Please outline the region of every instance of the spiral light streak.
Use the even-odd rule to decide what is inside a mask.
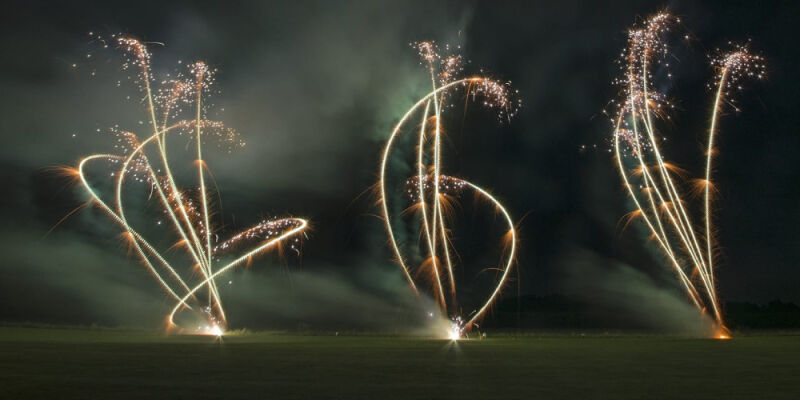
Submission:
[[[660,148],[658,132],[654,124],[656,118],[669,118],[665,110],[672,107],[665,97],[653,89],[653,65],[667,69],[670,65],[662,60],[669,52],[664,38],[677,18],[665,13],[659,13],[629,31],[628,45],[622,54],[621,62],[623,77],[615,81],[623,88],[623,99],[618,105],[617,115],[614,120],[613,145],[616,161],[624,185],[637,209],[631,216],[641,218],[668,259],[692,302],[704,313],[709,307],[716,325],[717,337],[728,338],[719,302],[714,274],[714,244],[711,202],[711,185],[712,161],[720,111],[723,101],[733,104],[731,88],[742,89],[738,82],[747,77],[763,78],[765,68],[762,57],[750,53],[746,46],[734,46],[734,50],[711,59],[717,73],[713,85],[715,93],[707,139],[705,178],[702,182],[704,197],[703,202],[704,240],[699,239],[691,216],[680,193],[680,185],[676,183]],[[626,163],[627,156],[632,156],[633,160]],[[638,189],[633,186],[635,178]]]
[[[507,86],[485,77],[454,79],[454,74],[460,70],[460,57],[441,58],[435,51],[435,45],[431,41],[417,44],[423,61],[430,69],[433,90],[417,101],[400,119],[389,136],[381,159],[379,176],[380,202],[390,245],[407,281],[416,294],[420,289],[419,279],[429,278],[433,297],[445,315],[451,319],[451,326],[446,336],[452,339],[457,339],[485,315],[507,282],[515,260],[517,236],[512,218],[500,202],[481,187],[461,179],[443,175],[441,156],[442,114],[446,97],[459,89],[464,89],[467,96],[481,95],[486,97],[485,105],[499,108],[504,115],[512,116],[516,110],[508,97]],[[442,203],[449,197],[455,198],[460,190],[470,189],[494,206],[503,216],[508,226],[510,246],[505,252],[500,278],[486,300],[466,319],[462,319],[457,298],[457,285],[452,257],[453,250]],[[416,158],[417,166],[416,176],[408,180],[414,182],[415,188],[409,190],[419,208],[423,246],[427,251],[428,257],[418,268],[412,268],[403,253],[396,237],[390,213],[386,179],[388,163],[396,141],[414,114],[421,112],[421,117]],[[437,61],[441,61],[442,71],[437,74]],[[431,141],[430,152],[426,151]],[[431,165],[426,166],[426,157]]]
[[[176,303],[167,318],[168,327],[176,327],[175,315],[183,309],[194,311],[209,323],[201,333],[221,335],[226,327],[227,321],[216,280],[223,273],[274,247],[287,243],[296,251],[301,235],[308,227],[307,221],[300,218],[289,218],[266,220],[214,246],[217,235],[213,229],[211,216],[212,208],[204,175],[206,164],[203,159],[203,145],[207,137],[215,136],[238,146],[244,145],[234,141],[239,136],[218,122],[205,119],[203,96],[211,84],[211,72],[205,63],[200,62],[190,65],[191,78],[180,76],[172,85],[156,94],[151,87],[150,54],[145,45],[137,40],[125,37],[116,37],[117,42],[131,58],[127,63],[138,67],[138,79],[146,101],[152,134],[141,141],[132,132],[120,132],[118,141],[125,143],[125,155],[99,154],[87,156],[80,161],[75,172],[94,203],[104,211],[123,229],[133,248],[148,270]],[[151,194],[156,195],[164,213],[179,239],[176,245],[185,248],[196,269],[177,266],[132,226],[126,215],[124,190],[127,176],[151,186]],[[166,142],[168,134],[182,133],[191,131],[196,144],[198,191],[196,197],[180,189],[169,165]],[[116,177],[114,206],[106,202],[91,183],[86,172],[87,166],[102,160],[110,164],[119,164],[120,168],[114,170],[109,174]],[[225,252],[241,242],[261,240],[256,247],[230,261],[224,261]],[[181,113],[180,103],[194,106],[193,120],[184,120],[170,124],[170,120]],[[204,303],[195,296],[201,289],[208,289],[208,298]],[[158,153],[159,164],[152,164],[147,151]],[[163,121],[159,123],[156,109],[163,110]],[[195,283],[197,276],[194,271],[200,271],[200,283]],[[200,207],[195,206],[195,197],[199,198]]]

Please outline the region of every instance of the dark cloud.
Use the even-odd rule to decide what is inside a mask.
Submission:
[[[607,325],[636,326],[651,330],[700,336],[707,336],[713,333],[714,328],[712,319],[698,313],[696,308],[687,300],[685,294],[672,285],[666,284],[673,277],[666,269],[654,277],[637,268],[598,255],[581,249],[573,249],[562,261],[563,269],[555,280],[560,283],[560,291],[570,298],[589,304],[595,319],[607,321]]]

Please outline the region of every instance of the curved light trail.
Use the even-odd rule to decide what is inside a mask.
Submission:
[[[636,207],[630,218],[641,218],[653,237],[665,254],[692,302],[703,312],[710,311],[716,325],[717,337],[727,338],[729,334],[723,320],[714,274],[714,240],[711,204],[711,185],[712,160],[720,110],[724,101],[733,104],[732,91],[742,89],[740,82],[746,78],[763,78],[765,67],[763,57],[750,53],[747,46],[731,44],[734,49],[711,58],[716,71],[714,82],[710,86],[716,89],[707,138],[705,178],[698,181],[704,195],[703,210],[704,227],[697,229],[681,195],[681,187],[675,180],[674,165],[666,161],[660,147],[661,140],[654,125],[656,119],[668,119],[667,110],[673,107],[666,98],[653,87],[654,65],[664,69],[669,68],[669,63],[662,60],[669,53],[664,38],[677,18],[665,13],[659,13],[629,31],[628,44],[622,54],[621,62],[623,77],[615,81],[623,88],[623,97],[614,120],[613,145],[618,168],[625,187]],[[697,232],[703,232],[704,241]]]
[[[408,283],[417,294],[421,290],[420,280],[427,280],[432,289],[431,294],[443,312],[451,321],[451,326],[446,336],[452,339],[458,339],[482,319],[508,281],[515,261],[517,235],[512,218],[500,202],[484,189],[463,179],[447,176],[442,173],[441,140],[443,133],[442,114],[446,104],[446,97],[458,90],[464,90],[467,97],[483,96],[485,106],[499,110],[501,118],[514,116],[518,103],[511,102],[508,85],[482,76],[456,79],[455,75],[461,71],[461,56],[441,57],[436,51],[436,45],[430,41],[415,44],[422,59],[429,69],[433,90],[417,101],[401,118],[390,134],[382,155],[379,174],[380,203],[390,245]],[[445,204],[465,190],[470,190],[489,202],[502,215],[507,227],[507,238],[509,245],[504,252],[504,260],[497,269],[501,271],[500,277],[484,302],[465,318],[461,317],[457,294],[458,285],[454,272],[453,247],[445,215]],[[389,160],[397,140],[414,114],[420,114],[420,125],[416,158],[416,175],[408,180],[411,187],[408,191],[412,196],[420,215],[422,243],[428,255],[423,263],[417,267],[410,266],[397,239],[390,212],[386,178]]]
[[[190,76],[166,82],[165,88],[154,91],[151,87],[153,79],[150,70],[150,54],[143,42],[126,37],[115,37],[117,43],[130,57],[125,66],[135,66],[138,72],[137,79],[145,96],[152,133],[142,141],[133,132],[118,132],[118,137],[126,155],[96,154],[83,158],[74,172],[97,206],[104,211],[124,230],[125,236],[147,269],[176,303],[167,318],[168,326],[174,329],[176,315],[183,310],[192,310],[208,322],[200,329],[200,333],[221,335],[227,327],[227,321],[216,280],[225,272],[273,248],[286,244],[299,253],[299,238],[308,226],[308,222],[300,218],[287,218],[266,220],[216,245],[218,235],[212,225],[212,206],[206,183],[206,164],[203,159],[202,147],[206,137],[213,136],[235,146],[241,146],[236,132],[204,117],[203,96],[213,81],[213,73],[204,62],[189,65]],[[124,189],[127,178],[150,185],[151,196],[156,196],[163,213],[179,240],[172,248],[183,248],[194,265],[188,268],[175,265],[174,258],[159,249],[132,226],[126,214]],[[196,193],[180,189],[168,162],[167,136],[174,133],[185,134],[195,141],[198,188]],[[116,178],[114,203],[104,200],[87,176],[86,167],[101,160],[116,167],[108,174]],[[229,262],[225,253],[247,242],[257,241],[256,246]],[[194,108],[193,119],[169,123],[187,105]],[[202,290],[207,291],[207,299],[201,300],[196,295]],[[157,154],[157,163],[152,162],[148,154]],[[159,121],[157,115],[162,115],[163,120]]]

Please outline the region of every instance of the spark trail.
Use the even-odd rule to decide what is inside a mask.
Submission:
[[[723,319],[716,287],[714,255],[715,249],[711,206],[713,190],[711,179],[715,140],[718,130],[718,120],[724,104],[730,104],[737,110],[732,92],[742,90],[741,82],[748,78],[763,79],[765,72],[764,58],[750,52],[748,46],[728,43],[732,48],[729,52],[718,52],[710,61],[716,73],[710,86],[715,92],[706,143],[705,178],[696,181],[703,194],[703,224],[699,227],[692,219],[692,214],[682,196],[682,186],[678,180],[678,169],[666,160],[659,145],[661,138],[655,125],[659,119],[669,119],[669,110],[674,108],[664,95],[655,89],[654,80],[656,68],[669,69],[669,64],[665,59],[670,50],[665,39],[679,20],[668,13],[659,13],[632,28],[628,34],[628,43],[620,58],[622,77],[615,81],[622,93],[613,123],[613,146],[618,168],[625,187],[637,208],[629,218],[641,218],[655,240],[663,251],[692,302],[702,313],[710,312],[715,321],[718,337],[727,339],[728,333]]]
[[[445,315],[450,318],[450,327],[444,336],[455,340],[468,331],[483,317],[508,281],[515,260],[517,236],[512,218],[500,202],[481,187],[462,179],[444,175],[442,161],[442,137],[444,133],[442,115],[447,105],[447,98],[462,90],[466,100],[480,98],[484,106],[497,111],[501,120],[513,117],[521,103],[512,99],[508,83],[498,81],[482,76],[458,78],[464,67],[461,55],[441,56],[434,42],[422,42],[414,44],[430,75],[432,90],[413,105],[401,118],[392,131],[384,150],[379,173],[380,203],[391,247],[409,285],[417,293],[425,286],[430,286],[432,295]],[[460,315],[461,309],[458,302],[453,245],[448,227],[447,208],[465,191],[471,191],[486,201],[500,214],[507,227],[505,238],[507,246],[504,250],[504,260],[499,268],[499,279],[486,300],[465,318]],[[420,265],[412,266],[404,255],[396,235],[390,212],[386,178],[390,156],[398,139],[414,115],[418,115],[420,123],[418,133],[416,161],[416,175],[406,180],[406,191],[414,205],[410,209],[416,210],[420,219],[422,248],[428,255]]]
[[[83,158],[74,172],[96,205],[123,229],[124,235],[144,265],[175,303],[167,318],[168,328],[177,328],[176,315],[188,309],[208,323],[199,329],[202,333],[220,336],[227,327],[227,320],[216,279],[226,272],[251,260],[264,252],[287,245],[299,253],[300,236],[308,225],[306,219],[288,218],[265,220],[225,241],[217,242],[218,232],[212,221],[213,206],[208,187],[207,167],[203,157],[203,144],[206,138],[216,138],[231,149],[245,145],[238,139],[238,133],[219,122],[207,119],[205,98],[213,82],[214,71],[201,61],[189,65],[188,75],[180,74],[174,79],[164,81],[158,89],[153,88],[154,80],[151,70],[151,53],[143,42],[129,37],[113,36],[114,41],[128,57],[123,69],[134,68],[147,110],[147,119],[151,132],[142,137],[132,132],[115,129],[122,154],[95,154]],[[144,183],[150,190],[150,200],[156,203],[178,241],[168,250],[159,250],[155,243],[145,238],[141,228],[135,228],[129,220],[123,187],[129,182]],[[194,141],[197,188],[193,190],[180,190],[170,164],[167,149],[167,136],[183,135]],[[104,200],[99,189],[91,183],[86,167],[103,161],[112,169],[106,174],[114,179],[114,200]],[[174,260],[179,257],[166,253],[175,248],[185,249],[187,257],[179,263]],[[254,241],[256,245],[237,256],[229,253],[234,249]],[[191,119],[178,119],[185,107]]]

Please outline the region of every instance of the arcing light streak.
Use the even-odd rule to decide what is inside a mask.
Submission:
[[[75,172],[95,203],[123,228],[131,244],[147,268],[176,302],[167,319],[170,327],[175,326],[174,317],[184,308],[197,312],[201,310],[209,323],[205,333],[217,334],[222,332],[227,322],[216,281],[221,274],[280,244],[292,241],[291,246],[295,251],[301,233],[307,228],[307,221],[299,218],[289,218],[266,220],[213,247],[212,242],[216,236],[211,225],[211,208],[204,176],[206,166],[202,156],[202,144],[206,136],[215,135],[236,146],[244,145],[235,141],[238,134],[219,123],[204,118],[203,95],[212,82],[212,73],[203,62],[190,65],[191,77],[169,82],[170,86],[156,93],[151,89],[150,54],[145,45],[137,40],[118,36],[117,43],[133,58],[128,61],[139,69],[138,77],[147,103],[152,134],[140,142],[134,133],[120,131],[119,138],[127,154],[123,156],[107,154],[90,155],[81,160]],[[201,281],[190,287],[189,283],[196,274],[176,267],[129,223],[125,212],[123,191],[126,175],[150,185],[180,240],[177,245],[185,247],[190,258],[201,275]],[[167,134],[190,129],[196,141],[197,167],[200,208],[196,207],[194,196],[179,189],[169,166],[166,146]],[[110,206],[90,183],[85,170],[87,165],[100,160],[122,165],[110,174],[116,178],[114,207]],[[260,244],[232,261],[223,262],[219,257],[237,244],[247,240],[261,240]],[[180,112],[180,105],[194,103],[194,119],[170,124],[169,120]],[[158,152],[161,169],[157,168],[147,156],[147,149]],[[194,295],[203,288],[208,289],[208,300],[203,304]],[[159,124],[156,115],[158,106],[163,110],[163,122]],[[192,301],[201,307],[192,307]]]
[[[710,306],[720,337],[727,334],[720,308],[714,275],[714,249],[711,219],[711,185],[712,159],[720,109],[723,101],[732,102],[730,90],[742,88],[738,83],[748,77],[763,78],[765,66],[762,57],[750,53],[746,46],[735,46],[734,50],[712,59],[712,65],[718,69],[714,83],[715,95],[707,141],[705,179],[699,182],[703,185],[705,246],[701,245],[694,225],[679,193],[679,187],[673,179],[672,165],[665,161],[660,149],[654,119],[666,117],[666,109],[671,107],[663,95],[654,90],[651,80],[654,74],[651,69],[669,52],[664,37],[676,18],[662,12],[647,20],[642,27],[636,27],[629,32],[628,45],[622,55],[623,77],[616,81],[623,89],[624,99],[620,104],[614,124],[613,142],[615,155],[622,180],[636,207],[630,218],[641,217],[660,247],[665,253],[693,303],[703,312]],[[633,168],[626,166],[624,155],[634,156]],[[640,176],[638,185],[642,193],[635,189],[631,182],[636,176]],[[670,67],[667,62],[662,67]]]
[[[515,259],[517,238],[513,221],[509,214],[499,201],[483,189],[467,181],[442,174],[441,149],[441,115],[446,96],[458,89],[464,88],[467,96],[485,95],[484,105],[500,110],[500,115],[510,117],[514,115],[517,106],[510,101],[507,85],[484,77],[454,79],[454,75],[461,70],[460,56],[441,58],[435,51],[435,46],[431,41],[417,44],[421,57],[430,69],[433,90],[416,102],[403,116],[391,132],[382,156],[379,183],[382,212],[391,247],[409,285],[418,293],[420,286],[414,276],[395,236],[389,209],[386,182],[387,167],[394,143],[403,130],[411,116],[422,110],[417,153],[417,175],[409,180],[416,186],[409,191],[419,207],[421,217],[423,242],[428,254],[427,260],[414,272],[417,277],[426,273],[430,278],[434,297],[445,315],[458,322],[447,335],[458,337],[484,316],[508,280]],[[488,201],[503,215],[508,227],[508,239],[510,243],[498,282],[484,303],[464,322],[458,314],[457,287],[451,253],[452,246],[445,220],[443,205],[448,196],[455,197],[464,189],[470,189]],[[428,125],[432,125],[433,144],[430,154],[426,153]],[[437,61],[441,63],[442,70],[436,74]],[[432,164],[426,169],[426,154]]]

